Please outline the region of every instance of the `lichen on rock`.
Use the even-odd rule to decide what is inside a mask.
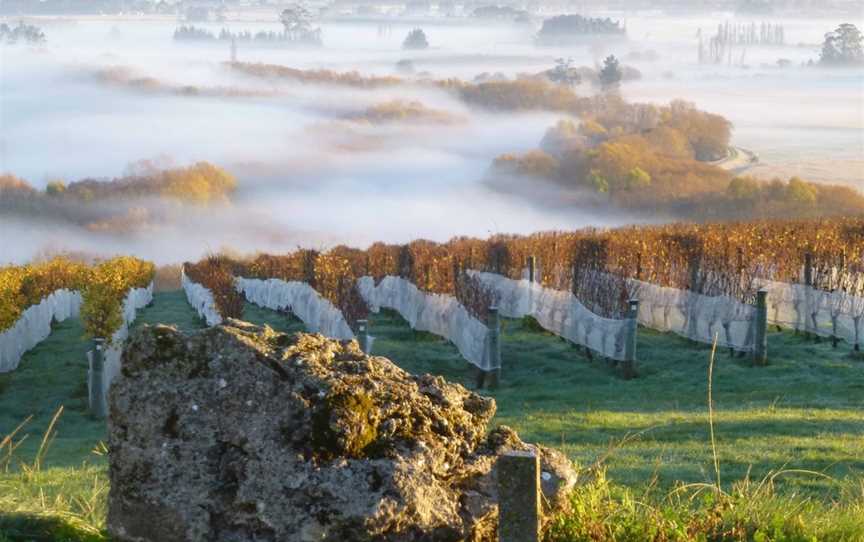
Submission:
[[[535,448],[544,470],[543,489],[549,506],[563,506],[576,477],[568,461],[558,452],[524,443],[507,427],[488,432],[496,403],[437,376],[412,376],[384,357],[365,356],[354,341],[334,341],[317,334],[285,334],[231,319],[223,325],[188,335],[166,326],[143,327],[134,334],[125,348],[122,373],[110,391],[109,437],[111,482],[108,527],[118,540],[139,541],[209,540],[220,541],[367,541],[496,541],[497,510],[494,471],[496,457],[505,450]]]

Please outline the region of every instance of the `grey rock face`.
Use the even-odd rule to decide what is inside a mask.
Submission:
[[[186,335],[166,326],[144,327],[131,338],[124,355],[122,374],[112,387],[109,400],[110,490],[108,524],[112,536],[124,541],[495,541],[497,512],[494,470],[497,455],[507,449],[534,449],[540,454],[545,498],[551,508],[566,506],[565,492],[576,482],[570,463],[558,452],[522,443],[511,429],[499,428],[487,434],[487,425],[495,411],[495,402],[438,377],[410,375],[385,358],[364,356],[355,342],[334,341],[314,334],[285,335],[231,319],[225,325]]]

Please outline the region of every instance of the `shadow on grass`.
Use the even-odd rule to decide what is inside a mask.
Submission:
[[[0,512],[0,542],[103,542],[108,540],[107,535],[82,525],[75,520],[56,516],[27,513],[10,513]]]

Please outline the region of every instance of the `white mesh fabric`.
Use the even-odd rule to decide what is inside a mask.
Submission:
[[[655,285],[633,279],[629,281],[633,294],[639,301],[639,323],[646,327],[665,332],[672,332],[695,341],[712,344],[716,333],[719,346],[728,347],[741,351],[753,351],[755,346],[755,329],[756,307],[727,296],[709,296],[688,291]]]
[[[625,355],[627,321],[604,318],[595,314],[585,307],[572,293],[543,287],[526,279],[515,280],[496,274],[469,270],[469,274],[479,279],[484,286],[494,291],[499,300],[499,310],[501,315],[509,318],[534,317],[543,328],[574,343],[585,346],[609,358],[624,361]]]
[[[207,326],[214,326],[222,323],[222,318],[216,307],[212,292],[203,286],[190,280],[181,269],[181,283],[189,303],[197,312],[200,318],[205,319]]]
[[[111,343],[107,345],[104,351],[103,370],[103,394],[106,398],[111,384],[120,372],[122,354],[129,328],[136,318],[138,310],[148,305],[153,300],[153,283],[146,288],[129,289],[122,306],[123,323],[112,337]]]
[[[409,281],[396,276],[387,276],[376,286],[373,277],[363,277],[358,280],[357,286],[360,293],[373,312],[378,312],[381,307],[396,310],[409,324],[413,329],[434,333],[452,342],[466,360],[481,369],[488,371],[499,368],[498,357],[492,352],[489,328],[479,320],[471,315],[453,296],[423,292]]]
[[[39,303],[26,309],[16,323],[10,328],[0,333],[0,373],[13,371],[17,368],[24,353],[36,346],[50,335],[52,321],[62,322],[68,318],[79,315],[82,302],[82,297],[80,292],[61,289],[50,294]]]
[[[306,283],[294,281],[287,282],[279,279],[249,279],[238,277],[236,281],[237,289],[251,302],[262,307],[274,310],[281,310],[287,308],[302,321],[310,332],[323,334],[328,337],[344,340],[354,339],[354,335],[341,311]]]
[[[761,280],[758,285],[768,291],[768,323],[811,333],[825,337],[836,336],[853,344],[860,343],[862,331],[861,326],[864,319],[864,297],[853,295],[839,290],[832,292],[821,290],[802,284],[792,284],[766,280]]]

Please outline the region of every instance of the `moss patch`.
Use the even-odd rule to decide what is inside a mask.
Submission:
[[[312,441],[317,454],[324,459],[340,456],[355,458],[367,458],[367,450],[378,438],[377,424],[373,415],[376,410],[376,405],[370,396],[361,390],[353,390],[346,386],[332,391],[317,405],[312,421]]]

